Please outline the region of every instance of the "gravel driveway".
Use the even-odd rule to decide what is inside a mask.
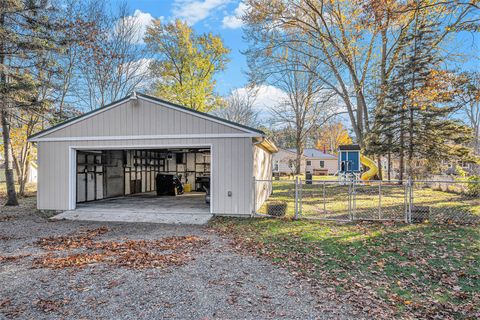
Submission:
[[[327,294],[312,289],[309,284],[292,276],[286,271],[267,262],[251,256],[243,256],[233,250],[228,242],[205,227],[131,223],[107,223],[68,221],[49,221],[34,209],[34,198],[23,199],[21,208],[0,208],[0,258],[0,291],[0,318],[31,319],[173,319],[297,319],[348,318],[348,306],[328,301]],[[35,259],[48,253],[45,248],[38,246],[37,241],[41,238],[71,234],[82,230],[106,227],[108,231],[95,237],[95,241],[124,241],[128,239],[147,240],[158,240],[173,236],[196,236],[209,242],[192,253],[191,259],[184,264],[155,268],[137,269],[99,263],[94,263],[83,267],[49,268],[33,268]],[[4,257],[19,257],[12,260]]]

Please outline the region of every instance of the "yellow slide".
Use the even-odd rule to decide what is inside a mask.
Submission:
[[[366,181],[371,180],[378,172],[379,171],[377,166],[373,160],[365,156],[361,155],[360,156],[360,160],[361,164],[369,168],[369,170],[363,173],[360,178],[361,180]]]

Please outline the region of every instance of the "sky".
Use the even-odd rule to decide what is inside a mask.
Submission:
[[[248,81],[246,73],[248,69],[245,56],[241,52],[247,48],[248,44],[242,37],[243,33],[241,17],[247,8],[242,0],[126,0],[129,8],[133,16],[140,21],[143,26],[143,32],[152,19],[160,18],[163,22],[168,22],[178,18],[185,21],[198,33],[211,32],[221,37],[225,46],[232,50],[229,56],[230,60],[225,70],[216,76],[217,83],[216,92],[225,97],[233,90],[244,91]],[[449,69],[461,69],[478,70],[479,66],[478,53],[480,49],[473,33],[464,32],[457,35],[453,41],[446,41],[450,43],[443,49],[447,52],[460,52],[464,55],[455,58],[449,62]],[[285,93],[279,89],[272,86],[264,85],[259,89],[255,106],[260,109],[263,116],[267,116],[269,108],[285,97]],[[121,2],[125,0],[111,0],[113,5],[117,2]],[[478,59],[471,59],[474,55]],[[458,50],[459,45],[463,50]]]
[[[244,87],[247,83],[247,77],[245,73],[247,69],[246,60],[241,51],[246,49],[247,45],[242,38],[242,22],[239,18],[242,14],[246,4],[239,0],[128,0],[127,3],[132,13],[145,26],[153,19],[159,18],[166,22],[178,18],[188,22],[197,33],[211,32],[221,37],[225,44],[231,51],[229,56],[230,60],[225,71],[217,76],[217,91],[222,95],[226,95],[232,90],[240,87]]]

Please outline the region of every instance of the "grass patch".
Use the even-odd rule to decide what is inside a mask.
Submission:
[[[35,196],[35,195],[37,191],[37,187],[36,183],[30,183],[26,185],[26,189],[25,189],[27,198],[28,197],[33,196]],[[7,194],[6,182],[0,182],[0,198],[5,198]],[[18,194],[19,191],[19,185],[17,184],[15,184],[15,187]]]
[[[451,225],[447,226],[426,224],[412,225],[385,223],[338,224],[325,222],[295,221],[272,219],[235,219],[217,218],[211,224],[213,228],[234,239],[240,247],[259,254],[271,257],[274,261],[319,283],[324,287],[334,289],[340,300],[351,302],[364,311],[377,316],[416,318],[447,318],[472,319],[477,317],[480,311],[480,232],[477,227]]]

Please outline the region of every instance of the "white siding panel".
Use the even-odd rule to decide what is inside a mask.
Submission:
[[[272,154],[266,151],[258,146],[253,146],[253,171],[254,177],[258,180],[272,180]],[[265,183],[257,183],[257,186],[264,186],[262,187],[257,187],[255,190],[255,209],[260,208],[265,201],[270,195],[272,191],[272,184],[267,182]]]
[[[48,210],[69,210],[69,147],[96,149],[116,148],[121,149],[126,146],[143,148],[186,146],[207,146],[212,145],[212,205],[213,213],[219,215],[250,215],[252,206],[252,167],[253,151],[251,138],[223,138],[205,139],[160,139],[138,140],[94,141],[50,142],[39,142],[38,146],[39,170],[38,195],[38,208]],[[271,161],[265,173],[257,167],[262,177],[271,173]],[[228,198],[228,191],[232,191],[232,196]]]

